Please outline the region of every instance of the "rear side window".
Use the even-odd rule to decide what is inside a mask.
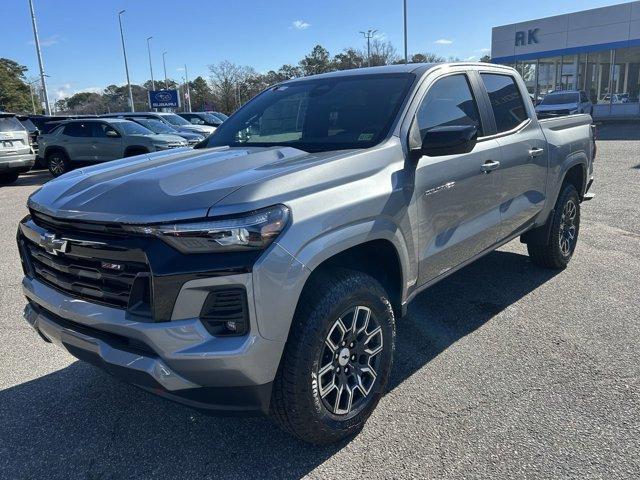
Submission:
[[[5,131],[3,132],[10,131],[24,131],[25,127],[14,117],[0,117],[0,132]]]
[[[65,126],[64,133],[65,135],[73,137],[92,137],[92,130],[87,124],[83,123],[72,123]]]
[[[462,74],[456,74],[437,80],[429,90],[418,109],[416,117],[422,139],[427,131],[433,128],[443,126],[453,126],[472,125],[477,127],[479,137],[483,133],[478,108],[466,76]]]
[[[481,77],[487,91],[493,111],[496,123],[498,133],[505,132],[513,129],[529,118],[528,117],[523,99],[520,91],[513,77],[507,75],[482,73]]]

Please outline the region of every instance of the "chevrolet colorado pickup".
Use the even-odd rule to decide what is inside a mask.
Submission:
[[[163,151],[72,171],[46,184],[28,199],[30,214],[20,222],[17,238],[24,271],[25,318],[43,339],[152,393],[201,409],[265,412],[287,431],[308,442],[320,444],[336,441],[360,430],[385,391],[392,364],[396,322],[417,293],[518,236],[525,243],[534,264],[562,270],[571,259],[578,239],[581,202],[590,198],[595,144],[589,114],[538,121],[522,80],[512,68],[485,64],[462,64],[402,65],[336,72],[283,82],[262,92],[222,124],[215,133],[192,150]]]

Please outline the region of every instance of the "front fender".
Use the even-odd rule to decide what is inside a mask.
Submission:
[[[279,242],[275,243],[264,256],[259,259],[253,268],[254,286],[254,294],[260,334],[266,338],[274,340],[286,340],[298,302],[307,281],[312,272],[325,261],[350,248],[375,240],[387,240],[395,247],[404,281],[402,288],[402,299],[406,298],[406,285],[415,275],[410,266],[408,248],[397,225],[389,219],[371,219],[361,223],[346,225],[319,236],[308,242],[297,252],[290,252]]]

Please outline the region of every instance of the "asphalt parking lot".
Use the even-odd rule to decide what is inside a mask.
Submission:
[[[120,382],[39,339],[21,317],[24,300],[20,289],[21,271],[14,239],[17,222],[26,214],[25,203],[29,194],[50,177],[44,172],[24,176],[13,186],[0,187],[0,478],[118,479],[123,478],[320,478],[325,479],[378,478],[410,478],[465,479],[484,478],[607,479],[640,477],[640,134],[640,124],[600,128],[594,200],[583,205],[580,239],[570,268],[560,273],[542,270],[529,263],[524,246],[515,241],[457,273],[419,296],[399,323],[395,364],[391,387],[361,434],[347,443],[326,448],[309,447],[292,439],[263,418],[212,418],[158,398]]]

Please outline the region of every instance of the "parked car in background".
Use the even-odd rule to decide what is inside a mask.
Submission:
[[[79,166],[88,164],[105,162],[126,157],[175,148],[188,146],[187,141],[180,136],[174,135],[156,134],[139,124],[129,120],[112,118],[82,119],[61,122],[52,132],[40,136],[40,154],[45,160],[47,166],[52,175],[57,177]]]
[[[28,116],[20,115],[15,116],[25,128],[29,135],[29,141],[33,151],[37,157],[38,149],[38,140],[39,130],[37,126],[32,122]]]
[[[211,111],[207,111],[209,112],[205,112],[213,115],[221,119],[223,122],[229,118],[229,116],[221,112]]]
[[[525,243],[534,265],[561,270],[569,264],[578,240],[581,205],[592,183],[595,148],[591,116],[585,115],[539,120],[526,94],[526,85],[514,68],[488,64],[396,65],[328,73],[284,82],[253,98],[194,150],[151,154],[143,161],[119,161],[45,184],[28,199],[30,214],[21,221],[17,241],[24,268],[25,320],[46,340],[152,393],[202,409],[245,412],[257,410],[270,415],[285,431],[317,445],[335,442],[359,432],[388,387],[394,351],[396,322],[418,293],[515,238]],[[540,274],[534,269],[517,269],[524,284]],[[486,300],[504,301],[503,294],[487,285]],[[574,289],[554,295],[575,295]],[[55,388],[69,388],[62,380]]]
[[[215,131],[215,127],[204,125],[194,125],[175,113],[165,112],[123,112],[121,113],[107,114],[102,117],[137,118],[152,118],[165,123],[173,127],[180,132],[193,133],[207,136]]]
[[[180,116],[192,124],[197,125],[205,125],[218,128],[223,122],[219,117],[210,113],[204,112],[178,112],[179,117]]]
[[[590,101],[588,96],[585,91],[569,90],[564,90],[560,91],[555,91],[547,93],[541,101],[535,108],[538,118],[545,118],[585,113],[593,115],[593,105]]]
[[[188,144],[192,146],[204,140],[205,136],[202,134],[180,131],[171,125],[154,118],[132,116],[132,117],[127,116],[122,118],[124,118],[135,122],[157,134],[164,134],[177,135],[187,140]]]
[[[35,159],[35,155],[30,144],[29,133],[23,124],[18,120],[14,114],[0,112],[0,184],[7,184],[15,182],[18,178],[20,174],[29,171],[33,166]]]
[[[598,102],[598,104],[623,104],[629,102],[630,95],[627,93],[618,93],[613,95],[609,94],[604,94]]]

